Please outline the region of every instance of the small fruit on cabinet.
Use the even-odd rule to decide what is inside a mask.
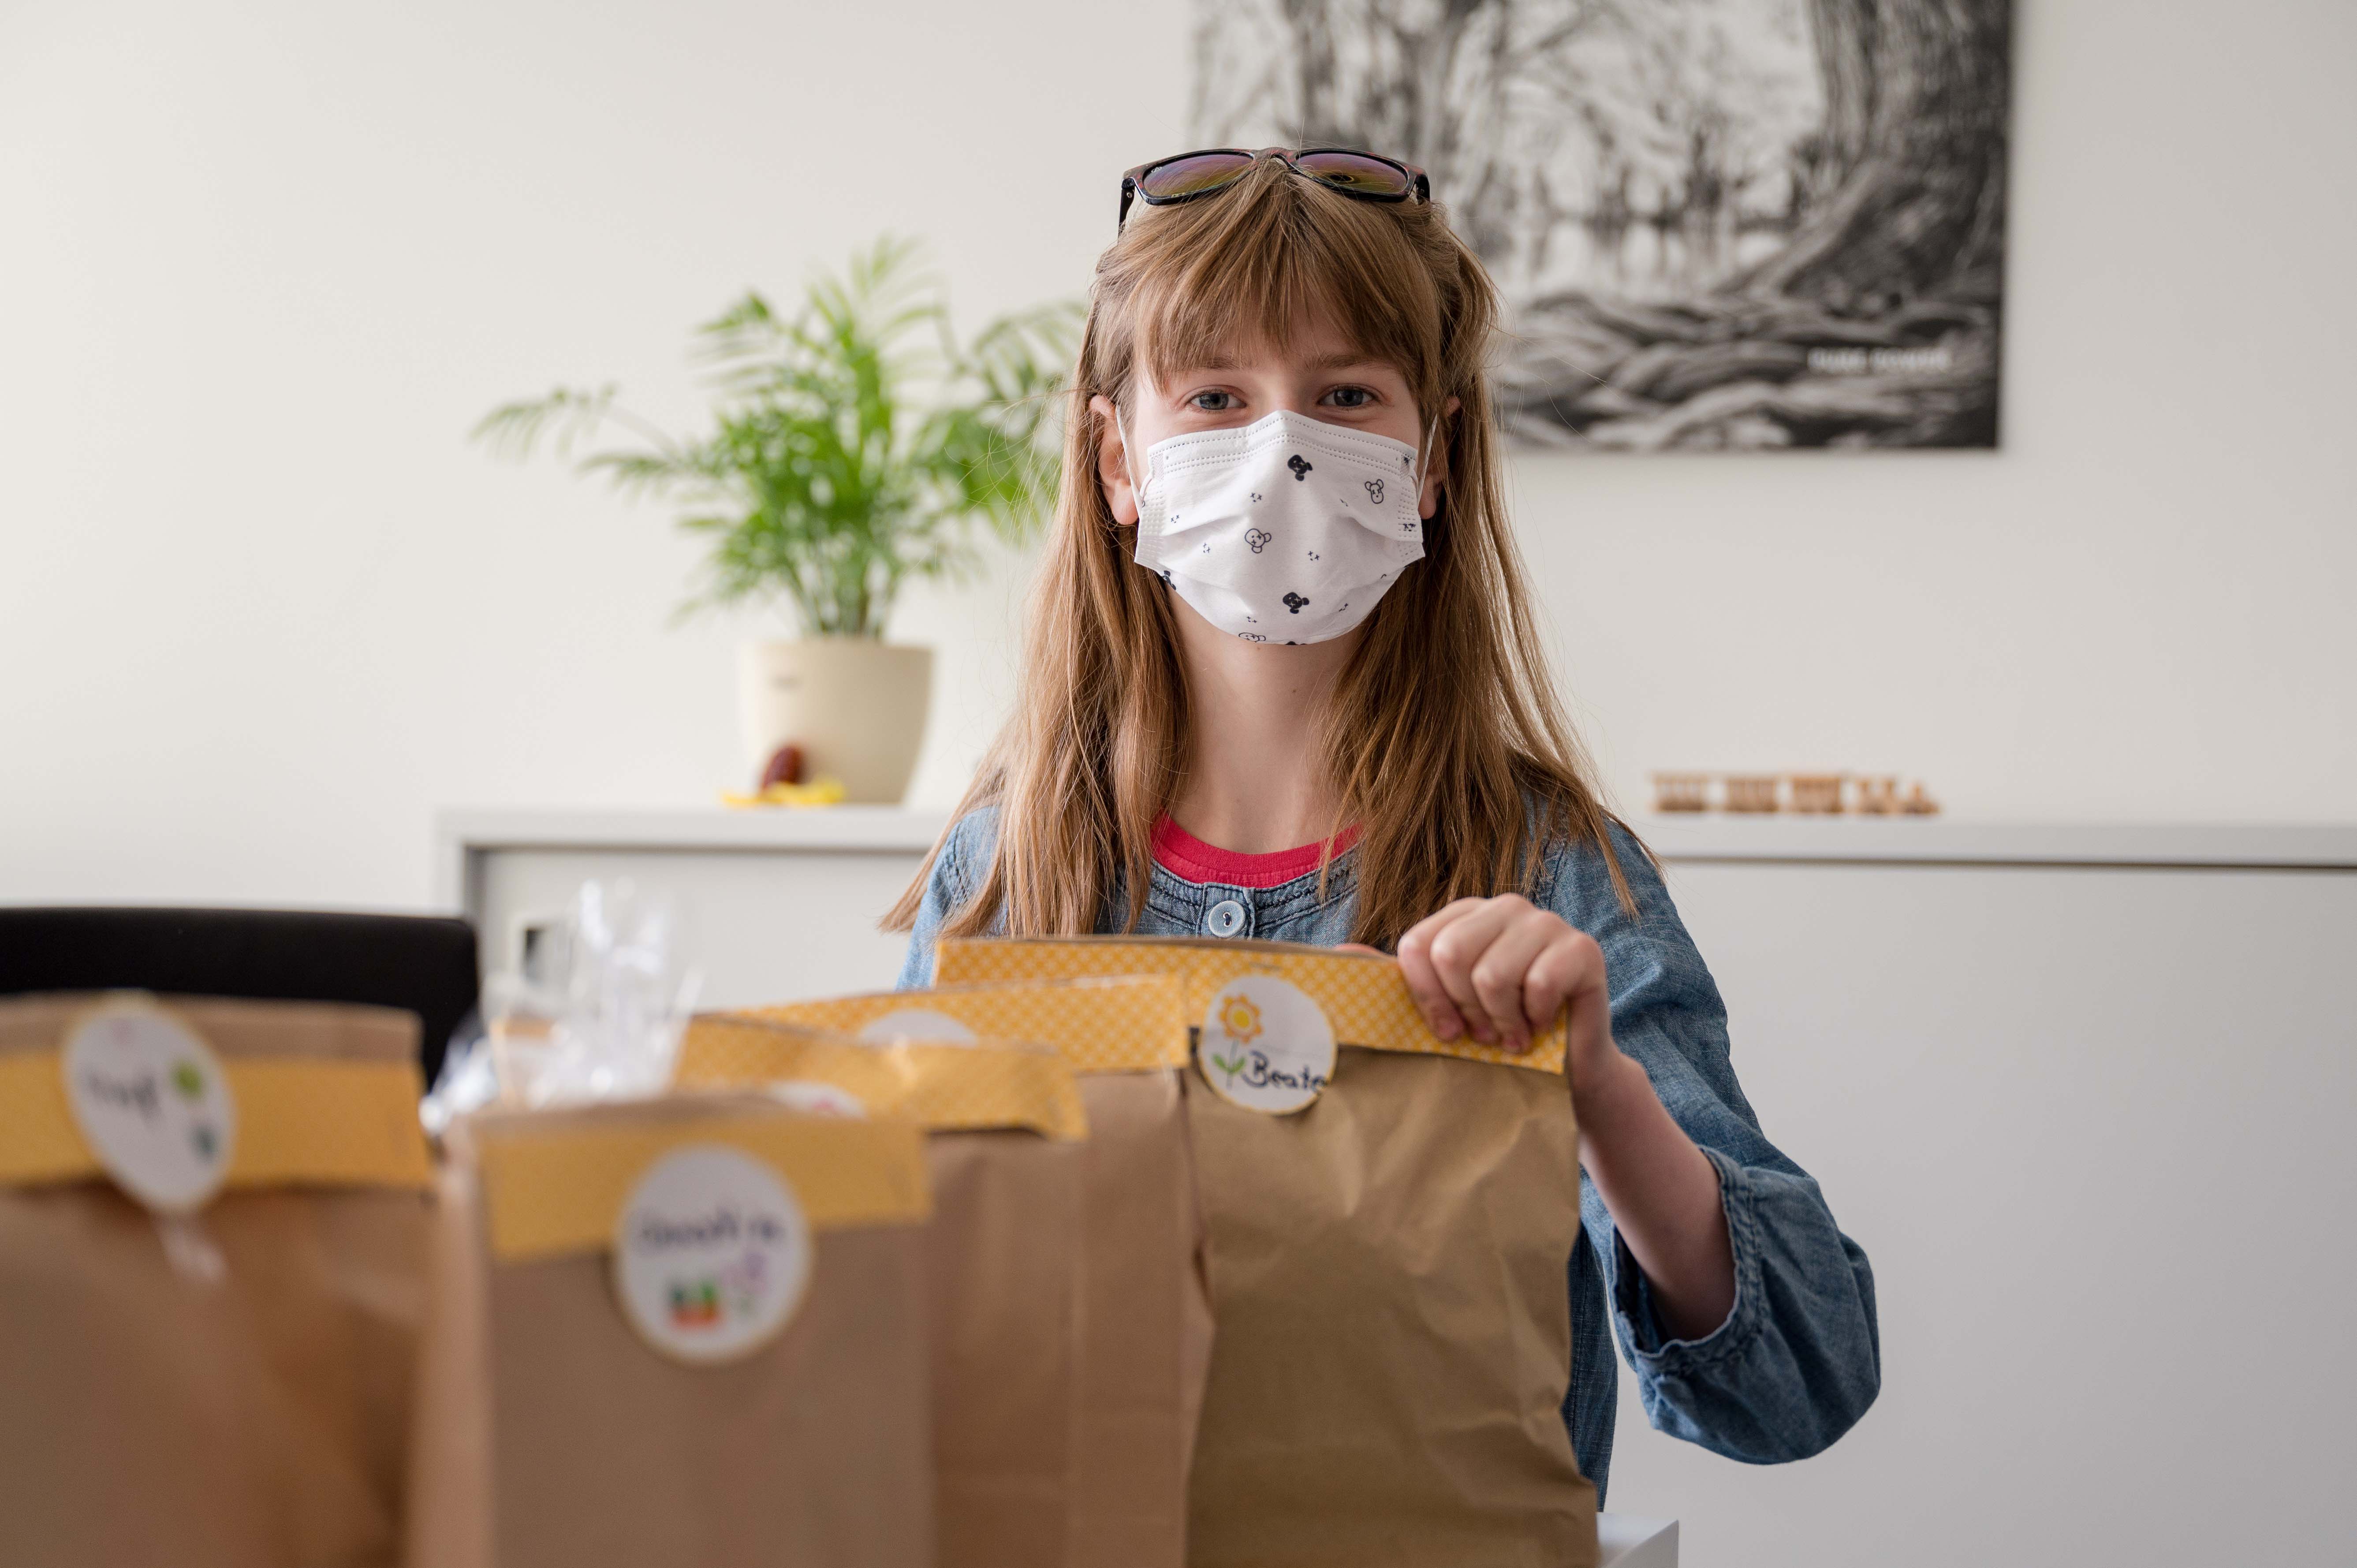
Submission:
[[[797,744],[788,743],[780,747],[771,755],[764,768],[756,789],[766,789],[776,784],[798,785],[803,781],[804,759],[802,748]]]
[[[827,776],[806,777],[806,757],[800,744],[788,742],[772,753],[763,768],[760,779],[754,791],[743,794],[725,790],[720,793],[723,803],[733,808],[833,806],[845,800],[846,789],[840,780]]]
[[[748,795],[724,790],[719,795],[723,804],[734,808],[789,807],[823,807],[842,804],[847,792],[839,779],[823,776],[802,784],[774,783]]]

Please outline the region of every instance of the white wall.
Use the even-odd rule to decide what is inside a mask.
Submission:
[[[683,329],[750,284],[781,294],[886,228],[933,238],[965,319],[1079,289],[1110,230],[1117,169],[1183,140],[1184,8],[1002,5],[325,7],[33,3],[0,14],[0,897],[424,902],[429,813],[441,804],[692,802],[735,780],[731,645],[759,620],[666,625],[694,557],[656,505],[628,506],[555,467],[497,465],[463,436],[493,403],[565,381],[619,380],[659,418],[696,418]],[[2023,5],[2004,452],[1523,460],[1519,512],[1587,731],[1625,804],[1654,767],[1851,766],[1919,773],[1963,813],[2341,820],[2357,811],[2357,509],[2347,157],[2357,149],[2357,12],[2337,0],[2077,2]],[[938,714],[916,798],[951,799],[1005,703],[1019,568],[974,590],[912,594],[897,625],[944,648]]]
[[[783,295],[886,230],[931,237],[963,320],[1080,291],[1113,226],[1119,169],[1179,135],[1185,16],[1065,4],[1020,6],[417,5],[368,8],[259,4],[0,5],[0,899],[212,899],[420,905],[428,897],[429,816],[442,804],[707,802],[739,779],[733,687],[737,638],[785,628],[759,619],[668,627],[695,555],[656,505],[626,505],[553,463],[497,464],[465,436],[489,407],[560,382],[618,381],[654,416],[685,425],[704,406],[683,357],[686,329],[753,285]],[[911,593],[899,627],[944,649],[923,798],[952,798],[1003,707],[1017,574],[969,593]]]

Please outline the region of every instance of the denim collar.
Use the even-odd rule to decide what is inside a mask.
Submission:
[[[1284,883],[1262,888],[1249,888],[1214,882],[1195,883],[1174,874],[1157,862],[1152,865],[1143,925],[1170,924],[1185,934],[1200,934],[1207,913],[1214,904],[1232,899],[1252,912],[1252,930],[1255,933],[1326,910],[1351,897],[1354,889],[1356,846],[1335,855],[1325,871],[1322,896],[1319,872],[1313,870]]]

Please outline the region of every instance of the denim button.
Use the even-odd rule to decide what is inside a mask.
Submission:
[[[1241,903],[1232,899],[1225,899],[1213,906],[1206,917],[1205,929],[1212,936],[1222,938],[1234,937],[1243,928],[1246,919],[1246,911]]]

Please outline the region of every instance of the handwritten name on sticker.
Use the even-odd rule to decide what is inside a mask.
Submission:
[[[161,1213],[187,1213],[200,1208],[217,1193],[228,1171],[237,1127],[236,1107],[220,1062],[204,1040],[184,1023],[149,1002],[124,1000],[105,1003],[78,1022],[63,1046],[60,1061],[67,1098],[75,1123],[102,1169],[136,1201]]]
[[[626,1318],[646,1342],[662,1354],[690,1363],[711,1364],[737,1359],[759,1349],[785,1326],[809,1287],[813,1246],[807,1218],[791,1192],[770,1166],[734,1148],[702,1144],[674,1151],[654,1163],[640,1179],[618,1219],[613,1249],[614,1284]]]
[[[1275,975],[1247,974],[1231,980],[1214,993],[1199,1034],[1198,1068],[1206,1082],[1221,1096],[1243,1107],[1269,1114],[1286,1114],[1304,1109],[1317,1099],[1331,1078],[1336,1056],[1335,1036],[1322,1009],[1306,992]]]

